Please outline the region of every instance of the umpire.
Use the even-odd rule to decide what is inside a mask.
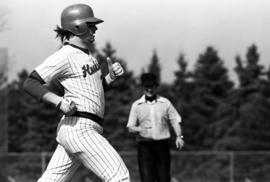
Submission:
[[[171,178],[170,171],[170,159],[171,161],[169,139],[171,137],[170,133],[169,124],[171,125],[176,135],[175,143],[177,148],[181,149],[184,144],[180,123],[181,121],[181,117],[170,101],[168,99],[157,94],[158,81],[155,75],[151,73],[146,73],[141,75],[141,82],[144,92],[142,96],[132,104],[127,125],[127,127],[130,133],[135,133],[136,135],[138,157],[139,173],[140,171],[141,182],[170,182]]]

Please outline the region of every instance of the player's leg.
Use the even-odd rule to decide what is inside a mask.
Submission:
[[[104,181],[107,182],[129,182],[130,180],[129,172],[121,157],[111,145],[103,136],[96,132],[86,132],[80,140],[79,145],[81,152],[74,153],[79,159],[86,167],[92,171]]]
[[[66,149],[76,157],[86,167],[92,171],[104,181],[107,182],[130,182],[129,172],[126,166],[120,156],[104,137],[101,134],[103,130],[102,127],[93,121],[85,118],[77,117],[65,117],[60,124],[58,128],[58,141],[64,145]]]
[[[150,142],[142,141],[138,143],[138,151],[137,153],[139,169],[140,174],[141,182],[155,182],[156,174],[156,168],[154,156],[152,142]]]
[[[84,166],[91,170],[105,182],[130,182],[129,172],[121,157],[111,145],[101,134],[103,130],[101,126],[92,121],[88,119],[75,117],[67,117],[65,123],[73,122],[75,124],[73,126],[69,125],[63,125],[59,131],[58,136],[61,142],[65,144],[65,148],[75,156],[79,160],[84,164]]]
[[[74,173],[75,173],[77,168],[79,167],[80,163],[78,160],[71,155],[67,153],[65,149],[60,145],[58,145],[47,167],[47,168],[43,174],[39,179],[38,182],[62,182],[66,181],[70,178],[71,178]]]

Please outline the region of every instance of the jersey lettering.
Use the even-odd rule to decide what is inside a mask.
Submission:
[[[99,70],[99,68],[98,64],[94,64],[90,66],[91,65],[87,64],[82,67],[83,76],[84,78],[88,75],[86,74],[90,75],[94,73]]]

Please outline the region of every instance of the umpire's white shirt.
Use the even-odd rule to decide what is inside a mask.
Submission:
[[[158,96],[156,100],[152,101],[153,102],[146,101],[145,96],[144,94],[140,99],[137,100],[132,104],[127,125],[127,127],[136,126],[141,126],[146,127],[148,128],[147,133],[138,137],[137,140],[155,140],[168,139],[170,136],[169,121],[172,125],[172,123],[179,123],[181,122],[181,118],[178,112],[177,111],[168,99],[160,96]]]
[[[104,114],[104,105],[105,107],[104,93],[101,76],[102,74],[98,62],[95,58],[79,49],[73,47],[69,45],[64,45],[63,47],[52,55],[47,58],[42,64],[35,68],[35,71],[43,78],[45,82],[49,82],[54,79],[58,79],[65,89],[65,93],[64,97],[73,101],[74,101],[79,111],[88,112],[95,114],[103,118]]]

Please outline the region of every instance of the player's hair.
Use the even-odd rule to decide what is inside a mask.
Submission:
[[[62,43],[66,40],[67,40],[71,39],[69,38],[75,35],[71,32],[66,30],[65,30],[59,26],[57,24],[56,29],[53,30],[58,34],[56,34],[56,38],[59,38],[60,39]]]

